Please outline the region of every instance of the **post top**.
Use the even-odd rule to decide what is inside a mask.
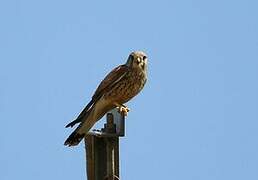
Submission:
[[[93,131],[88,133],[88,134],[93,135],[99,137],[116,137],[120,136],[121,137],[125,136],[125,116],[118,112],[117,108],[114,108],[106,114],[106,122],[104,126],[105,127],[100,130],[93,130]]]

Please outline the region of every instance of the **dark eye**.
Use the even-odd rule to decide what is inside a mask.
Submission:
[[[143,56],[143,60],[147,59],[147,56]]]

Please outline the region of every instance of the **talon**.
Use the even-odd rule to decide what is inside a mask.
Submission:
[[[127,107],[125,106],[121,106],[119,107],[118,108],[118,112],[122,115],[127,116],[129,111],[131,110]]]

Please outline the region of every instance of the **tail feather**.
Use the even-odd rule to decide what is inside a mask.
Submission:
[[[74,146],[78,145],[83,138],[88,132],[98,119],[96,118],[94,114],[95,110],[95,106],[93,106],[82,119],[80,124],[72,133],[66,140],[64,144],[64,145],[69,146]],[[71,123],[73,123],[72,121]]]
[[[71,128],[76,124],[82,122],[83,119],[87,118],[88,115],[90,110],[92,107],[94,102],[93,99],[92,99],[83,110],[76,119],[65,126],[65,128],[71,127]]]
[[[95,123],[96,121],[97,120],[91,117],[93,116],[89,116],[89,118],[84,120],[71,134],[66,140],[64,144],[64,145],[69,146],[75,146],[79,144],[80,142],[92,127]]]
[[[112,106],[107,106],[108,102],[109,101],[105,101],[105,99],[100,100],[98,102],[93,104],[88,110],[83,112],[78,118],[80,120],[75,120],[75,123],[74,121],[69,125],[75,125],[73,124],[80,121],[81,122],[77,128],[74,131],[67,139],[63,145],[72,146],[78,145],[83,138],[94,125],[96,122],[104,116],[106,112],[113,108],[113,104]]]
[[[74,146],[78,145],[85,135],[86,134],[80,134],[75,131],[66,139],[66,140],[64,144],[64,145],[69,146]]]
[[[71,127],[71,128],[76,124],[81,122],[81,119],[78,118],[76,119],[65,126],[65,128]]]

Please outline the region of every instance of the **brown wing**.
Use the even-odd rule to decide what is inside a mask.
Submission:
[[[95,92],[91,100],[79,115],[75,120],[66,125],[66,129],[68,127],[72,127],[76,124],[82,122],[82,119],[86,119],[92,106],[96,103],[95,102],[99,100],[99,99],[104,93],[106,91],[113,87],[119,80],[121,80],[128,71],[128,66],[124,65],[120,65],[111,71],[102,81]]]
[[[85,117],[88,113],[89,110],[92,106],[94,102],[93,99],[92,99],[83,110],[76,119],[69,123],[65,126],[66,128],[71,127],[72,127],[76,124],[81,122],[83,117]]]
[[[102,97],[103,93],[112,87],[119,81],[123,78],[128,71],[128,66],[124,65],[120,65],[111,71],[102,81],[96,90],[92,98],[93,100],[98,99],[101,95]]]

